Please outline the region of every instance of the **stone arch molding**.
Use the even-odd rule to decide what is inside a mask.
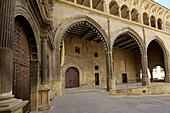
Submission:
[[[37,49],[38,61],[40,58],[40,52],[41,54],[40,49],[40,44],[39,46],[40,42],[40,39],[38,38],[39,36],[39,30],[37,29],[39,29],[36,23],[34,18],[31,14],[27,7],[28,6],[24,6],[20,4],[16,4],[14,17],[16,18],[17,16],[21,16],[25,18],[27,20],[31,27],[35,38]]]
[[[154,36],[148,41],[146,45],[148,51],[149,44],[154,40],[160,45],[163,52],[164,58],[164,65],[163,68],[164,66],[165,76],[166,74],[165,82],[168,82],[169,84],[169,78],[170,74],[169,67],[169,54],[168,50],[165,45],[163,41],[160,37],[156,35],[157,36]]]
[[[61,41],[62,43],[63,37],[70,26],[75,23],[83,21],[87,21],[88,22],[92,25],[100,32],[104,39],[102,40],[103,42],[103,44],[104,42],[107,50],[108,44],[108,36],[105,31],[96,21],[91,18],[87,16],[86,16],[78,15],[80,16],[72,17],[69,18],[64,22],[57,28],[55,29],[57,29],[55,35],[54,40],[55,48],[59,48]]]
[[[156,36],[158,35],[154,36],[147,42],[146,47],[148,49],[149,44],[154,40],[160,45],[162,50],[163,50],[164,58],[168,58],[169,57],[169,53],[165,45],[163,40],[158,36]]]
[[[118,36],[124,33],[127,33],[128,32],[132,34],[134,39],[138,44],[140,49],[141,55],[143,53],[144,49],[144,42],[140,35],[134,30],[133,29],[129,27],[127,27],[119,29],[114,32],[114,36],[110,37],[113,38],[111,40],[111,44],[110,45],[112,49],[113,47],[113,45],[115,41]]]
[[[69,63],[66,64],[61,68],[62,72],[62,77],[64,81],[65,81],[65,73],[68,68],[73,67],[77,68],[77,69],[79,72],[79,85],[81,86],[82,81],[83,82],[81,78],[84,76],[83,70],[82,70],[81,66],[74,62]],[[65,88],[65,82],[64,82],[62,83],[64,83],[62,87]]]

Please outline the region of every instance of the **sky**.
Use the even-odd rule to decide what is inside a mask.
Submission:
[[[169,9],[170,9],[170,0],[155,0],[156,2],[164,6]]]

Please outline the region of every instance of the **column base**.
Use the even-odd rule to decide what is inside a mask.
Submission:
[[[142,85],[145,86],[149,86],[150,84],[150,78],[149,77],[145,77],[142,82]]]
[[[50,88],[46,85],[40,85],[39,88],[39,97],[38,110],[41,111],[49,110],[51,108],[50,103]]]
[[[22,113],[22,108],[29,102],[27,101],[22,101],[22,99],[18,99],[14,98],[14,95],[7,95],[3,96],[0,96],[0,113]]]
[[[38,110],[41,111],[45,111],[50,109],[51,108],[50,104],[45,104],[47,105],[42,105],[38,107]]]
[[[170,83],[170,76],[168,75],[166,75],[165,81],[166,83]]]
[[[61,95],[62,83],[61,81],[55,81],[54,85],[52,87],[53,91],[55,91],[57,96],[60,96]]]
[[[108,91],[115,90],[116,89],[115,84],[115,80],[113,79],[109,79],[107,85],[107,89]]]

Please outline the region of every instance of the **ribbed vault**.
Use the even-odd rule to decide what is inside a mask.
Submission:
[[[64,37],[69,33],[77,35],[81,38],[84,39],[91,41],[92,41],[92,40],[97,42],[98,43],[103,42],[104,46],[105,47],[106,47],[106,43],[102,35],[98,30],[98,29],[93,26],[93,25],[86,21],[80,21],[82,22],[77,22],[69,26],[64,35]]]
[[[127,49],[133,50],[138,49],[140,49],[141,52],[141,49],[142,51],[141,46],[137,40],[134,35],[129,32],[126,32],[122,34],[117,37],[113,45],[113,47],[118,46],[116,47]]]

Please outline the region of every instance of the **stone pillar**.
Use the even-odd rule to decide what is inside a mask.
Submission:
[[[122,17],[121,12],[121,8],[120,6],[118,10],[119,12],[119,17]]]
[[[158,21],[159,20],[155,19],[155,28],[159,29],[158,28]]]
[[[107,90],[109,91],[117,89],[115,87],[115,80],[113,76],[113,61],[112,52],[107,52],[107,56],[106,60],[107,62],[106,61],[107,69]]]
[[[150,85],[150,79],[148,75],[148,66],[147,55],[146,54],[142,54],[142,85],[146,86]]]
[[[52,65],[54,65],[54,68],[55,82],[53,86],[52,85],[53,91],[55,91],[57,96],[60,96],[62,92],[62,79],[61,68],[60,59],[61,61],[60,56],[60,43],[58,42],[57,44],[59,45],[56,47],[56,51],[54,53],[54,57],[55,61],[53,62],[56,62]]]
[[[166,20],[164,18],[163,23],[163,27],[164,29],[162,30],[167,31],[166,26]]]
[[[153,72],[151,68],[150,70],[151,78],[151,82],[155,82],[153,80]]]
[[[47,37],[43,37],[41,43],[41,76],[42,74],[41,78],[42,76],[41,80],[41,84],[43,85],[47,85]]]
[[[47,43],[48,33],[46,32],[41,32],[41,85],[39,87],[39,101],[38,106],[39,104],[38,110],[40,111],[49,110],[50,108],[50,89],[48,85],[47,84]]]
[[[143,34],[144,44],[142,56],[141,59],[142,57],[141,61],[142,59],[142,85],[146,86],[150,85],[150,79],[148,75],[148,60],[147,55],[146,42],[145,32],[144,28],[142,28]]]
[[[107,12],[105,13],[110,14],[109,3],[108,1],[104,1],[104,5],[103,3],[104,7],[104,12]]]
[[[90,0],[90,8],[94,9],[93,8],[93,5],[92,0]]]
[[[1,0],[0,3],[0,43],[0,113],[20,113],[22,112],[22,108],[26,105],[28,101],[22,101],[21,99],[17,99],[13,98],[14,96],[13,94],[12,96],[12,91],[13,73],[13,48],[14,30],[14,18],[15,4],[15,0]]]
[[[39,75],[38,77],[39,73],[39,61],[37,60],[32,60],[31,63],[31,78],[30,76],[31,80],[31,91],[30,89],[31,93],[30,98],[31,104],[30,102],[31,110],[32,111],[38,111],[38,87],[39,83],[38,85],[39,81]]]
[[[131,13],[130,9],[128,12],[129,14],[129,20],[132,20]]]
[[[77,4],[77,0],[73,0],[75,1],[73,2]]]
[[[168,56],[164,58],[165,68],[165,81],[166,83],[170,83],[170,67],[169,69],[170,65],[170,57]]]
[[[143,13],[140,13],[139,15],[141,25],[142,24],[144,24],[143,19]]]
[[[149,25],[150,26],[151,26],[151,22],[150,17],[148,17]]]

